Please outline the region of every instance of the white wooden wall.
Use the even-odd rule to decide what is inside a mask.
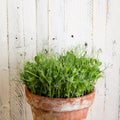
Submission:
[[[110,64],[110,67],[106,71],[104,78],[99,80],[97,83],[96,88],[97,95],[94,103],[89,112],[87,120],[120,120],[120,0],[0,0],[0,120],[32,120],[31,112],[29,107],[24,98],[24,91],[23,87],[19,81],[19,70],[23,62],[27,59],[31,59],[39,50],[44,49],[48,49],[52,48],[58,51],[79,44],[83,44],[86,42],[88,43],[89,49],[94,48],[101,48],[102,50],[101,59],[106,63]]]

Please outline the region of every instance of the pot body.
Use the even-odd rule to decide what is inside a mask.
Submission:
[[[51,98],[40,96],[33,94],[26,88],[25,89],[26,97],[27,101],[30,105],[31,107],[34,120],[85,120],[87,116],[87,111],[88,113],[89,108],[92,104],[94,99],[95,93],[95,91],[85,96],[76,98]]]

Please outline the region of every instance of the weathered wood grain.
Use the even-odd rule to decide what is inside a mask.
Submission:
[[[50,37],[49,41],[50,49],[52,49],[56,51],[61,52],[64,48],[65,50],[65,1],[63,0],[58,1],[54,0],[53,0],[49,2],[49,10],[50,8],[49,15],[49,39]]]
[[[114,0],[109,0],[108,3],[107,7],[107,11],[106,18],[107,16],[106,27],[106,38],[105,42],[106,46],[105,51],[107,58],[107,59],[112,65],[108,70],[106,73],[106,88],[105,105],[105,119],[114,120],[119,120],[119,103],[120,105],[119,97],[120,83],[119,79],[120,73],[119,74],[120,64],[120,21],[120,9],[119,4],[120,6],[120,1],[118,0],[112,1]]]
[[[24,60],[24,48],[23,25],[23,4],[21,0],[8,0],[8,26],[9,44],[9,57],[10,77],[9,75],[10,83],[10,110],[11,120],[25,120],[25,111],[24,96],[23,87],[21,83],[19,83],[19,71],[21,64]]]
[[[48,50],[49,48],[49,11],[50,13],[49,6],[49,0],[37,0],[36,3],[36,19],[37,17],[36,22],[37,20],[36,27],[36,31],[37,29],[36,34],[37,39],[36,46],[37,52],[38,52],[43,49],[44,49]]]
[[[36,53],[37,48],[36,47],[36,1],[34,0],[23,0],[23,19],[22,17],[23,21],[23,35],[24,39],[23,37],[24,41],[24,60],[27,61],[25,60],[29,60],[33,59],[33,57]],[[24,120],[33,120],[33,119],[30,106],[27,103],[25,99],[24,99],[23,103],[25,107],[25,116]],[[28,8],[28,4],[29,2],[29,6]]]
[[[25,55],[24,53],[25,60],[28,59],[34,58],[33,57],[36,53],[36,45],[37,47],[36,42],[36,26],[37,28],[36,24],[37,26],[36,21],[36,1],[34,0],[29,0],[31,1],[27,0],[23,0],[23,19],[22,17],[23,21],[23,31],[24,43],[24,47]],[[28,8],[28,4],[29,2],[29,6]]]
[[[8,46],[7,31],[7,21],[8,23],[7,18],[7,0],[0,0],[0,120],[9,120],[10,114],[9,110],[10,112],[9,98],[9,68],[8,55],[9,57],[8,50]]]
[[[91,1],[86,0],[82,1],[84,0],[66,0],[65,3],[65,30],[66,38],[65,36],[66,43],[66,47],[70,47],[75,46],[79,44],[79,45],[83,45],[86,42],[87,43],[89,48],[91,48],[92,44],[91,40],[92,28],[92,15],[90,9],[91,11]]]
[[[92,4],[93,7],[91,11],[92,11],[92,16],[93,14],[92,21],[93,26],[92,24],[92,29],[93,35],[92,33],[93,41],[92,39],[93,45],[93,49],[98,49],[100,48],[102,52],[101,54],[100,52],[100,58],[104,63],[105,57],[105,45],[106,47],[105,43],[106,23],[106,1],[103,0],[99,1],[93,0],[92,2],[93,6]],[[104,117],[104,109],[105,99],[104,99],[106,95],[106,87],[105,89],[106,85],[106,79],[105,77],[103,78],[98,80],[96,87],[96,98],[94,104],[93,103],[91,114],[89,114],[90,120],[105,120]]]

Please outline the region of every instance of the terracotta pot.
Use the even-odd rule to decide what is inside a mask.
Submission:
[[[87,116],[87,113],[89,108],[92,104],[94,99],[95,93],[95,91],[85,96],[76,98],[51,98],[40,96],[33,94],[26,88],[25,89],[26,97],[27,101],[31,106],[32,111],[34,120],[85,120]]]

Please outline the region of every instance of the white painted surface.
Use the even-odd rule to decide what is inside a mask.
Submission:
[[[23,53],[22,55],[24,56],[23,60],[27,60],[32,58],[36,53],[37,49],[36,44],[36,4],[35,0],[23,0],[23,25],[24,26],[23,33],[24,45],[22,49],[23,49]],[[23,119],[28,120],[32,120],[32,114],[30,114],[31,112],[30,106],[28,105],[26,101],[24,101],[25,118]],[[29,2],[29,6],[28,8],[28,4]],[[19,119],[21,118],[16,118]]]
[[[54,50],[59,52],[63,49],[65,48],[65,0],[51,0],[49,3],[49,11],[50,9],[49,14],[49,43],[50,49],[54,49]]]
[[[36,31],[37,29],[36,34],[36,38],[37,36],[36,41],[36,46],[37,52],[38,52],[43,49],[44,49],[48,50],[49,46],[49,1],[47,0],[36,0]]]
[[[18,76],[19,74],[19,68],[21,63],[23,63],[24,57],[23,55],[24,51],[24,44],[23,27],[23,2],[20,0],[8,0],[8,22],[8,51],[9,55],[8,59],[9,63],[9,73],[10,93],[9,97],[10,101],[10,119],[12,120],[16,120],[25,119],[25,111],[24,96],[22,84],[18,82],[19,78]]]
[[[8,46],[7,31],[7,8],[6,4],[7,6],[7,1],[5,0],[2,1],[0,0],[0,120],[8,120],[10,118],[10,114],[9,109],[10,111],[9,98],[9,68],[8,55],[9,57],[8,50]]]
[[[111,65],[107,70],[103,79],[101,79],[97,82],[96,89],[97,95],[94,103],[89,112],[87,120],[120,120],[120,21],[120,1],[118,0],[35,0],[0,0],[0,53],[1,57],[0,62],[0,120],[32,120],[31,112],[29,107],[24,99],[24,91],[23,87],[19,81],[19,70],[23,62],[27,59],[31,59],[39,50],[44,49],[49,50],[51,47],[59,52],[63,49],[66,48],[87,42],[89,49],[94,48],[102,48],[102,53],[100,59]],[[1,92],[5,90],[5,93]]]

